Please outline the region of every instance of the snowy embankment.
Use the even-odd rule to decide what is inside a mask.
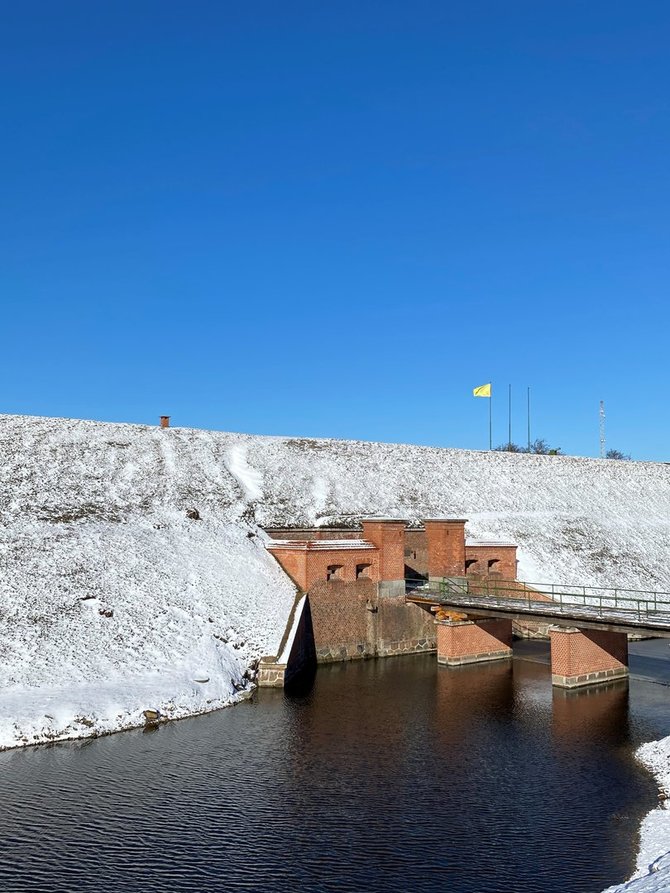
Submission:
[[[657,463],[632,463],[298,438],[259,437],[182,429],[0,415],[0,747],[97,733],[141,724],[143,709],[156,709],[169,716],[181,716],[227,704],[240,697],[247,669],[262,653],[276,653],[296,593],[264,548],[260,525],[321,525],[354,523],[365,514],[398,515],[414,523],[426,517],[450,514],[469,518],[468,533],[473,537],[510,539],[519,543],[520,577],[531,582],[580,583],[670,591],[666,544],[670,536],[670,467]],[[200,521],[186,516],[190,509],[198,510]]]
[[[638,854],[636,871],[631,880],[623,884],[610,887],[603,893],[668,893],[670,888],[670,809],[667,805],[670,801],[664,800],[660,806],[650,812],[642,822],[640,837],[640,849]],[[641,762],[654,773],[660,788],[666,796],[670,793],[670,736],[659,741],[647,743],[638,750],[637,755]]]
[[[208,435],[71,421],[0,417],[0,748],[114,731],[144,723],[143,710],[157,710],[166,718],[186,716],[235,702],[250,688],[249,667],[261,654],[276,651],[296,592],[266,551],[254,525],[245,521],[249,501],[243,485],[226,467],[236,463],[228,441],[217,450]],[[201,520],[186,517],[193,508]]]
[[[276,653],[295,597],[295,590],[265,550],[260,526],[348,524],[367,514],[403,517],[412,522],[441,514],[467,517],[469,536],[517,541],[519,545],[519,578],[536,583],[586,584],[670,591],[667,546],[670,536],[670,467],[659,463],[634,463],[298,438],[277,438],[58,419],[0,416],[0,748],[114,731],[143,723],[143,709],[158,710],[167,717],[185,716],[235,702],[249,687],[249,669],[262,653]],[[644,821],[640,872],[670,848],[669,810],[657,809]],[[670,740],[642,749],[664,785],[670,785]],[[647,893],[670,889],[666,856],[662,870],[616,889]]]

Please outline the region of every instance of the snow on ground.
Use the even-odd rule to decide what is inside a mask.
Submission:
[[[144,709],[156,709],[168,717],[185,716],[239,700],[251,662],[264,653],[276,653],[295,594],[293,587],[265,549],[253,526],[243,519],[247,499],[226,467],[226,444],[212,444],[209,434],[196,435],[127,426],[1,417],[0,430],[0,747],[94,734],[142,724]],[[196,508],[202,520],[188,519],[185,511]]]
[[[668,893],[670,888],[670,809],[667,805],[669,801],[663,801],[658,807],[650,812],[642,822],[636,871],[631,880],[624,884],[610,887],[605,893]],[[661,740],[644,744],[637,752],[638,757],[654,774],[662,791],[670,794],[670,736]]]
[[[140,723],[144,708],[180,716],[233,702],[249,665],[263,653],[276,653],[294,597],[294,589],[265,550],[259,525],[349,524],[370,513],[412,520],[451,514],[469,518],[468,536],[516,541],[520,546],[520,577],[533,582],[575,583],[670,590],[666,545],[670,536],[670,467],[659,463],[635,463],[299,438],[259,437],[183,429],[0,415],[0,747],[108,731]],[[186,518],[189,509],[198,510],[201,520]]]

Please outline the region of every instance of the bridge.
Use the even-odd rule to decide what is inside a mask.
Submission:
[[[496,579],[445,578],[424,583],[407,581],[406,601],[435,612],[437,626],[438,662],[449,666],[512,657],[512,621],[550,624],[552,679],[554,685],[570,688],[610,681],[628,675],[628,634],[670,637],[670,593],[588,586],[562,586]]]

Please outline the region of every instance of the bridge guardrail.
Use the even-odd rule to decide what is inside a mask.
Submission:
[[[577,617],[593,616],[597,619],[610,620],[620,619],[626,622],[649,623],[670,627],[670,592],[636,590],[627,588],[533,583],[515,580],[467,578],[467,588],[462,583],[446,579],[412,588],[413,595],[420,597],[424,592],[427,597],[434,595],[447,599],[449,603],[473,606],[477,604],[505,608],[516,608],[527,613],[537,613],[541,604],[543,613],[567,615]]]

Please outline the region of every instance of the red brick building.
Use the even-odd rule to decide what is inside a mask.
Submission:
[[[266,531],[272,538],[266,546],[302,592],[308,593],[310,617],[317,660],[321,662],[435,650],[437,629],[431,613],[405,601],[406,579],[425,580],[445,577],[460,580],[471,577],[515,579],[516,573],[516,547],[510,544],[465,542],[465,519],[444,518],[427,520],[422,528],[408,528],[405,520],[393,518],[362,518],[360,529],[342,528],[273,528]]]
[[[406,582],[446,580],[466,584],[468,594],[494,594],[513,597],[531,590],[533,599],[551,601],[550,597],[517,580],[516,545],[506,542],[468,540],[465,536],[465,518],[427,518],[421,528],[408,528],[405,520],[390,518],[363,518],[360,529],[269,529],[268,549],[308,599],[302,598],[308,609],[302,618],[305,642],[311,642],[312,654],[321,662],[437,650],[438,662],[451,666],[512,657],[513,619],[468,618],[464,613],[435,614],[405,600]],[[627,634],[603,630],[551,627],[552,684],[568,689],[627,677]],[[279,684],[286,669],[270,656],[260,663],[260,684]],[[547,624],[516,621],[516,631],[525,634],[546,633]]]
[[[406,522],[400,519],[363,518],[361,530],[338,528],[267,529],[273,539],[268,545],[269,550],[302,591],[308,591],[318,581],[355,581],[363,578],[381,584],[384,594],[404,595],[405,579],[428,580],[465,577],[514,581],[516,577],[516,545],[506,542],[468,540],[465,536],[465,519],[448,518],[426,519],[422,528],[408,528]]]

